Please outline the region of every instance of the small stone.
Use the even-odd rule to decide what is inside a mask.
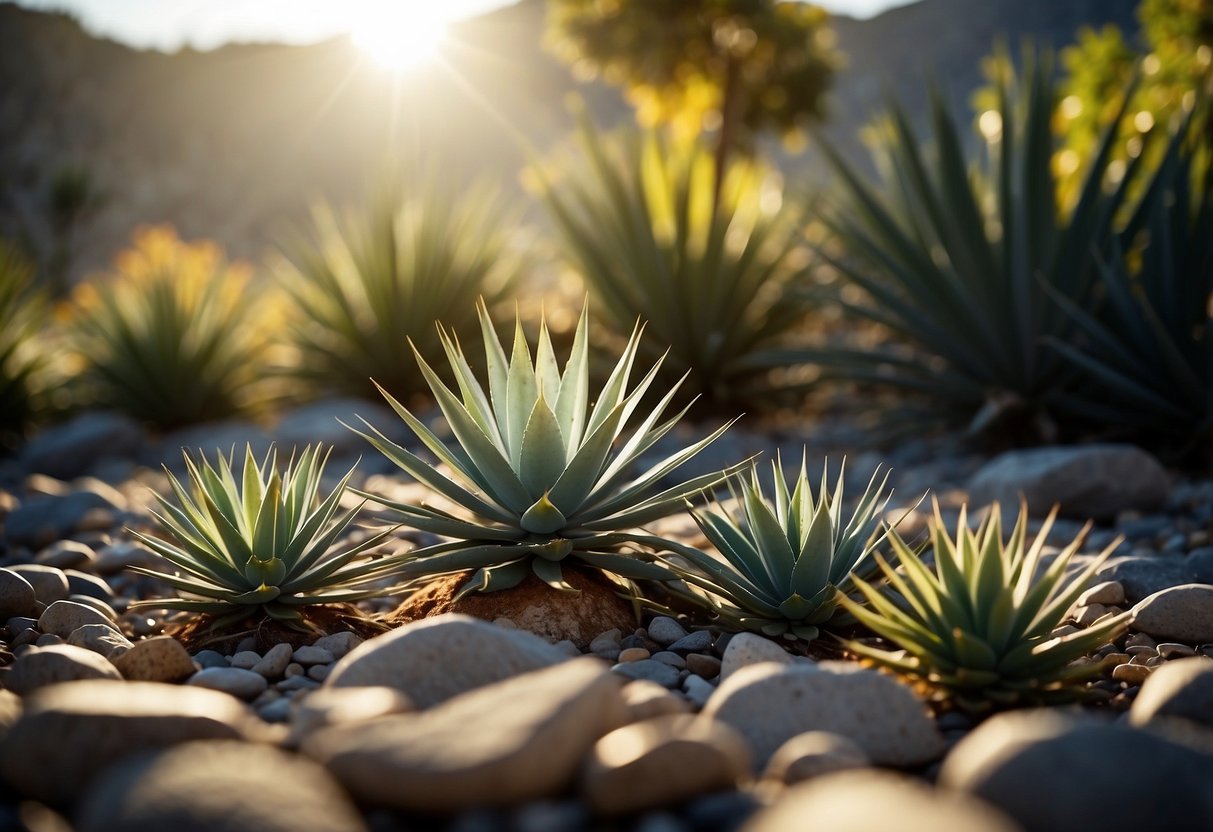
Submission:
[[[691,675],[682,681],[682,689],[688,701],[698,708],[704,707],[710,698],[716,692],[716,687],[699,676]]]
[[[1195,648],[1184,644],[1167,642],[1169,643],[1162,643],[1157,646],[1157,651],[1160,656],[1165,659],[1181,659],[1195,656],[1196,652]]]
[[[590,652],[599,655],[606,653],[612,653],[610,660],[614,660],[618,656],[622,635],[620,629],[614,628],[600,634],[590,641],[589,648]]]
[[[60,540],[39,551],[35,557],[36,562],[48,566],[66,570],[70,568],[76,569],[88,566],[95,560],[96,555],[92,548],[82,543],[72,540]]]
[[[113,662],[123,654],[131,649],[133,643],[111,626],[107,624],[89,624],[78,628],[71,633],[67,639],[67,644],[82,647],[97,653]]]
[[[34,589],[30,582],[19,573],[8,569],[0,568],[0,617],[7,619],[18,617],[31,617],[38,615],[37,597]]]
[[[722,682],[744,667],[764,662],[772,662],[789,665],[795,660],[785,649],[769,639],[747,632],[742,632],[734,635],[729,641],[723,655],[720,676]]]
[[[187,681],[188,685],[224,692],[242,700],[250,701],[267,689],[268,683],[264,677],[250,670],[234,667],[226,668],[206,668],[192,675]]]
[[[343,631],[319,638],[313,646],[326,650],[336,659],[340,659],[362,643],[363,639],[353,632]]]
[[[1213,663],[1203,658],[1187,658],[1166,663],[1151,673],[1133,702],[1129,714],[1129,724],[1143,727],[1158,718],[1178,718],[1213,728]]]
[[[66,643],[63,638],[55,634],[47,633],[39,636],[34,643],[37,647],[45,647],[61,645]]]
[[[790,785],[837,772],[871,766],[868,757],[856,743],[844,736],[826,731],[812,731],[794,736],[782,744],[770,758],[761,779]]]
[[[655,717],[689,712],[690,706],[686,699],[673,693],[667,688],[653,681],[640,679],[625,684],[621,690],[621,695],[630,715],[629,722],[637,722]]]
[[[358,810],[335,780],[314,762],[273,748],[249,743],[207,741],[191,743],[126,761],[105,772],[83,799],[76,828],[81,832],[110,832],[114,830],[172,830],[176,832],[300,832],[365,832],[367,826]]]
[[[69,584],[66,575],[62,570],[52,567],[34,564],[18,564],[7,569],[25,579],[34,589],[37,600],[43,604],[48,605],[60,600],[65,600],[70,594]]]
[[[672,715],[623,726],[599,739],[590,754],[581,776],[581,792],[596,812],[609,815],[631,813],[674,803],[706,792],[733,787],[749,773],[751,753],[744,739],[733,728],[713,720],[689,715]]]
[[[638,647],[632,647],[620,651],[618,658],[618,662],[623,663],[634,662],[644,660],[650,658],[650,653],[647,649]]]
[[[283,723],[289,720],[292,708],[292,701],[287,697],[279,695],[275,698],[261,705],[254,703],[254,707],[259,717],[269,723]],[[270,689],[265,692],[278,694],[276,690]]]
[[[324,682],[331,673],[332,669],[332,665],[320,664],[316,664],[307,668],[306,677],[317,682]]]
[[[1107,608],[1101,604],[1090,604],[1079,609],[1077,614],[1074,619],[1080,628],[1086,628],[1091,626],[1108,612]]]
[[[112,605],[114,594],[108,583],[95,575],[73,569],[64,569],[69,585],[69,598],[78,595],[89,597],[104,603],[108,606]]]
[[[1150,675],[1152,671],[1151,668],[1142,664],[1123,664],[1117,666],[1113,669],[1112,676],[1114,680],[1123,682],[1133,685],[1141,685]]]
[[[652,681],[669,688],[677,687],[680,681],[680,675],[677,669],[651,659],[643,659],[631,662],[616,664],[610,669],[615,673],[628,679],[643,679]]]
[[[99,624],[113,629],[114,620],[88,605],[72,601],[63,600],[53,602],[43,612],[39,619],[39,629],[44,633],[53,634],[66,639],[78,628],[91,624]]]
[[[555,643],[553,647],[563,653],[569,658],[577,658],[584,654],[572,640],[565,639]]]
[[[1185,584],[1157,592],[1141,601],[1133,608],[1134,628],[1157,639],[1195,644],[1213,641],[1213,585],[1203,584]]]
[[[662,646],[668,646],[673,644],[688,635],[684,627],[675,619],[665,616],[656,616],[649,624],[647,628],[649,638]]]
[[[235,668],[246,670],[251,670],[259,664],[263,658],[259,653],[249,650],[242,650],[233,654],[230,659],[229,666]]]
[[[686,667],[694,674],[705,679],[711,679],[716,677],[721,673],[722,665],[722,660],[714,656],[701,653],[689,653],[686,658]]]
[[[268,650],[261,659],[248,668],[269,680],[281,678],[291,660],[293,651],[291,645],[286,643],[278,643]]]
[[[229,658],[218,652],[207,649],[199,652],[193,655],[193,659],[200,667],[204,669],[212,667],[231,667]]]
[[[686,662],[683,657],[671,651],[665,650],[652,654],[651,658],[655,661],[658,661],[680,670],[686,667]]]
[[[295,649],[291,657],[293,661],[305,666],[321,664],[331,664],[336,660],[331,652],[323,648],[312,646],[302,646]]]
[[[297,663],[291,662],[285,670],[283,676],[288,679],[291,678],[304,675],[305,671],[303,667]]]
[[[1092,604],[1113,605],[1122,605],[1126,599],[1123,585],[1116,581],[1104,581],[1088,588],[1079,597],[1076,605],[1081,607]]]
[[[667,646],[670,651],[684,654],[709,651],[712,646],[712,633],[706,630],[697,630]]]
[[[41,688],[65,682],[101,679],[121,679],[120,674],[108,660],[94,652],[77,646],[61,644],[41,647],[30,647],[18,657],[5,675],[4,683],[7,689],[21,696],[25,696]]]
[[[171,683],[179,682],[194,674],[198,669],[184,646],[171,636],[158,636],[136,641],[127,652],[112,661],[126,680]]]
[[[1146,647],[1157,648],[1157,642],[1145,633],[1138,632],[1129,634],[1125,641],[1125,646],[1126,652],[1135,647]]]

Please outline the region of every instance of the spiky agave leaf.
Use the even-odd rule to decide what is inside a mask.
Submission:
[[[649,541],[663,552],[662,560],[689,585],[705,591],[694,595],[717,616],[734,627],[762,633],[812,640],[819,635],[819,627],[838,614],[837,595],[850,589],[850,577],[867,559],[875,545],[879,518],[890,497],[883,492],[889,473],[874,472],[865,491],[848,518],[843,515],[843,470],[831,492],[826,469],[815,497],[807,473],[805,457],[794,485],[789,489],[779,458],[772,465],[773,496],[766,496],[755,465],[751,467],[749,478],[737,478],[731,485],[734,501],[740,507],[741,522],[718,504],[717,510],[691,510],[697,525],[721,557],[672,541]]]
[[[1119,636],[1128,626],[1130,613],[1104,619],[1083,630],[1063,636],[1052,635],[1102,564],[1121,541],[1116,539],[1071,580],[1066,580],[1067,567],[1090,528],[1090,524],[1041,571],[1040,566],[1046,538],[1058,513],[1054,507],[1030,547],[1027,543],[1027,508],[1023,505],[1009,540],[1003,541],[1000,509],[997,503],[975,532],[969,528],[962,510],[954,540],[949,537],[936,504],[932,538],[934,571],[891,529],[887,537],[902,566],[900,572],[876,555],[881,571],[906,603],[898,604],[866,581],[855,579],[869,607],[841,597],[839,602],[874,632],[897,645],[905,652],[890,652],[854,641],[846,643],[856,653],[897,672],[924,681],[953,696],[959,706],[973,710],[1076,699],[1084,693],[1081,684],[1100,673],[1101,664],[1077,662],[1099,646]]]
[[[624,439],[624,429],[657,376],[660,361],[629,391],[628,383],[641,336],[638,326],[604,386],[590,406],[586,310],[581,313],[569,359],[561,373],[544,322],[533,360],[519,319],[508,359],[482,303],[479,308],[487,365],[488,389],[475,377],[458,343],[445,329],[440,335],[457,382],[459,396],[446,386],[418,352],[417,361],[455,438],[453,444],[444,443],[420,420],[384,390],[386,400],[421,441],[451,472],[443,473],[367,424],[368,432],[358,431],[401,469],[464,509],[459,516],[434,507],[395,502],[370,494],[362,494],[394,510],[407,525],[454,539],[418,552],[403,574],[417,576],[477,570],[463,591],[513,588],[531,572],[557,590],[574,591],[562,578],[561,563],[571,559],[627,579],[672,580],[669,570],[623,549],[636,535],[628,531],[679,510],[687,498],[716,485],[741,467],[705,474],[663,489],[659,482],[718,438],[729,424],[631,478],[631,465],[676,425],[686,409],[662,421],[678,387],[670,388]]]
[[[219,454],[215,466],[203,457],[200,464],[185,454],[188,488],[166,469],[174,500],[156,495],[162,511],[153,513],[168,539],[134,532],[137,537],[173,567],[172,573],[133,566],[131,570],[157,578],[180,591],[182,596],[134,602],[131,609],[156,608],[188,610],[221,615],[220,624],[258,611],[297,626],[303,626],[298,607],[356,600],[388,593],[377,581],[396,570],[399,558],[387,558],[355,564],[357,556],[385,540],[390,528],[357,544],[332,550],[362,505],[340,512],[340,501],[347,488],[352,469],[325,498],[320,496],[321,477],[329,454],[309,445],[280,472],[275,449],[259,464],[247,445],[239,480],[230,459]]]

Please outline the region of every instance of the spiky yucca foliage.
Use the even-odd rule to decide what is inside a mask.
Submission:
[[[782,189],[771,171],[754,162],[736,161],[720,183],[720,200],[716,203],[713,154],[699,144],[672,144],[655,133],[625,137],[617,145],[606,142],[587,120],[581,132],[587,167],[543,183],[542,197],[563,239],[568,259],[575,265],[610,327],[621,336],[628,333],[637,319],[648,321],[651,358],[669,349],[662,371],[668,384],[686,374],[685,395],[702,395],[708,404],[731,406],[740,400],[758,406],[771,397],[765,374],[775,363],[767,351],[787,344],[813,307],[795,288],[809,273],[807,252],[800,247],[789,209],[780,210]]]
[[[687,584],[707,592],[699,596],[717,618],[738,629],[810,640],[819,636],[819,628],[838,614],[838,595],[851,590],[851,575],[863,566],[876,543],[880,516],[889,499],[883,490],[888,476],[876,471],[849,517],[843,515],[843,470],[831,492],[825,470],[816,496],[813,492],[803,458],[799,474],[790,490],[779,461],[773,462],[773,496],[766,496],[755,465],[748,476],[729,483],[735,501],[740,507],[741,523],[725,509],[691,511],[695,521],[720,557],[674,541],[652,541],[653,546],[666,553],[663,559]]]
[[[75,351],[84,368],[80,379],[82,404],[113,407],[151,425],[166,428],[225,418],[257,406],[265,390],[263,381],[268,335],[259,294],[251,284],[248,268],[227,264],[217,246],[208,242],[183,243],[170,227],[156,227],[137,230],[132,248],[118,255],[113,273],[103,279],[80,284],[73,293],[68,330]]]
[[[996,504],[975,532],[969,528],[964,510],[958,520],[955,538],[949,537],[936,503],[932,539],[934,570],[892,530],[887,538],[902,567],[899,571],[877,555],[876,560],[890,585],[906,602],[901,605],[862,579],[854,581],[869,606],[842,597],[838,601],[872,631],[903,649],[895,653],[854,641],[846,643],[852,651],[894,671],[929,684],[949,694],[959,706],[972,710],[1071,700],[1083,694],[1082,683],[1101,673],[1100,663],[1074,663],[1125,631],[1130,614],[1116,615],[1070,635],[1052,636],[1088,583],[1120,541],[1115,541],[1069,581],[1066,568],[1082,543],[1090,524],[1041,571],[1046,537],[1057,515],[1053,509],[1031,545],[1027,544],[1027,511],[1024,505],[1009,539],[1004,544],[1000,509]]]
[[[623,431],[657,376],[658,363],[631,390],[627,389],[641,334],[635,331],[602,390],[590,397],[586,313],[583,309],[563,375],[558,366],[546,326],[542,323],[534,360],[518,319],[509,359],[482,304],[479,308],[487,365],[488,389],[474,375],[462,350],[447,330],[440,333],[461,396],[454,395],[419,353],[417,361],[454,435],[454,444],[444,442],[385,390],[385,398],[413,432],[450,471],[441,471],[373,429],[361,434],[405,472],[461,507],[463,516],[432,506],[406,504],[364,494],[396,511],[404,524],[455,539],[415,553],[403,574],[417,576],[477,570],[461,592],[514,587],[532,573],[558,590],[575,591],[562,577],[562,564],[575,562],[629,579],[673,579],[667,569],[624,551],[636,527],[680,510],[687,498],[717,484],[738,468],[706,474],[662,490],[660,481],[720,437],[727,425],[633,477],[631,469],[635,461],[676,425],[685,411],[661,421],[678,388],[673,385],[623,439]]]
[[[856,316],[888,327],[899,341],[888,349],[840,349],[813,358],[829,363],[832,372],[918,394],[930,419],[943,413],[976,431],[1013,430],[1030,439],[1048,438],[1054,431],[1050,409],[1073,375],[1073,367],[1045,343],[1045,338],[1069,339],[1076,324],[1052,299],[1054,294],[1085,303],[1097,278],[1092,252],[1105,250],[1117,231],[1116,220],[1134,176],[1127,172],[1117,187],[1106,191],[1113,141],[1112,129],[1088,161],[1085,178],[1073,206],[1060,206],[1052,160],[1055,141],[1050,125],[1056,93],[1049,60],[1027,55],[1021,76],[1004,72],[994,83],[997,105],[982,115],[986,161],[981,170],[965,155],[966,137],[944,96],[932,89],[930,112],[933,143],[918,136],[905,109],[893,104],[879,135],[878,151],[884,184],[870,184],[836,151],[823,142],[839,182],[833,206],[822,214],[846,252],[832,260],[847,280],[865,290],[867,300],[842,302]]]
[[[1076,321],[1080,337],[1071,342],[1052,342],[1053,346],[1082,372],[1084,384],[1062,403],[1068,413],[1103,433],[1115,433],[1148,445],[1179,462],[1213,466],[1213,272],[1213,166],[1198,156],[1211,153],[1213,143],[1184,129],[1174,134],[1126,229],[1127,257],[1118,245],[1100,265],[1102,303],[1086,308],[1060,295],[1055,300]]]
[[[33,266],[9,244],[0,241],[0,451],[19,442],[38,408],[39,374],[46,360],[33,343],[46,318],[46,306],[42,295],[33,288]]]
[[[342,511],[340,504],[352,472],[348,472],[327,496],[320,495],[321,480],[329,452],[309,446],[280,471],[276,451],[271,450],[260,464],[247,446],[238,480],[231,460],[220,454],[215,465],[203,458],[200,465],[185,454],[188,488],[166,469],[175,501],[156,495],[162,510],[154,515],[168,539],[139,533],[134,535],[174,567],[170,572],[132,566],[133,571],[154,577],[181,591],[182,596],[133,602],[130,609],[173,609],[218,615],[217,627],[260,613],[298,628],[308,628],[300,608],[321,604],[352,601],[389,593],[379,582],[397,568],[397,558],[384,558],[355,564],[356,557],[380,543],[391,529],[369,537],[357,544],[334,548],[361,506]]]
[[[431,363],[441,358],[442,350],[435,323],[441,319],[457,336],[475,333],[474,303],[481,296],[492,305],[504,294],[524,266],[525,258],[516,245],[517,226],[490,193],[475,188],[461,195],[429,182],[403,195],[389,191],[363,212],[351,211],[341,215],[326,205],[314,211],[315,232],[312,240],[302,240],[289,248],[280,281],[292,304],[291,339],[299,354],[291,372],[316,391],[375,397],[370,377],[396,396],[409,396],[425,390],[425,381],[412,362],[400,360],[408,341]]]

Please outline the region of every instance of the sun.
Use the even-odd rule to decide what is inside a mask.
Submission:
[[[430,0],[365,0],[351,4],[350,36],[354,43],[376,62],[385,68],[398,72],[406,71],[425,63],[436,56],[446,37],[448,20],[441,3]]]

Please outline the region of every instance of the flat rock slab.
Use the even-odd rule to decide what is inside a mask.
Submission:
[[[471,806],[504,806],[555,795],[572,783],[580,764],[597,739],[625,722],[628,715],[619,690],[620,682],[597,660],[584,657],[469,692],[415,715],[407,714],[323,729],[303,741],[303,752],[323,763],[358,800],[378,805],[421,811],[448,812]]]
[[[856,743],[874,764],[906,767],[931,761],[944,754],[944,742],[923,704],[908,687],[887,675],[843,662],[823,662],[816,666],[765,664],[751,665],[732,674],[708,700],[702,712],[736,728],[753,746],[757,765],[763,767],[780,746],[797,735],[812,731],[828,731],[843,735]]]
[[[386,686],[402,691],[419,708],[424,709],[476,688],[566,661],[567,655],[534,634],[502,628],[469,616],[451,613],[412,623],[362,643],[335,665],[326,682],[329,687]]]

